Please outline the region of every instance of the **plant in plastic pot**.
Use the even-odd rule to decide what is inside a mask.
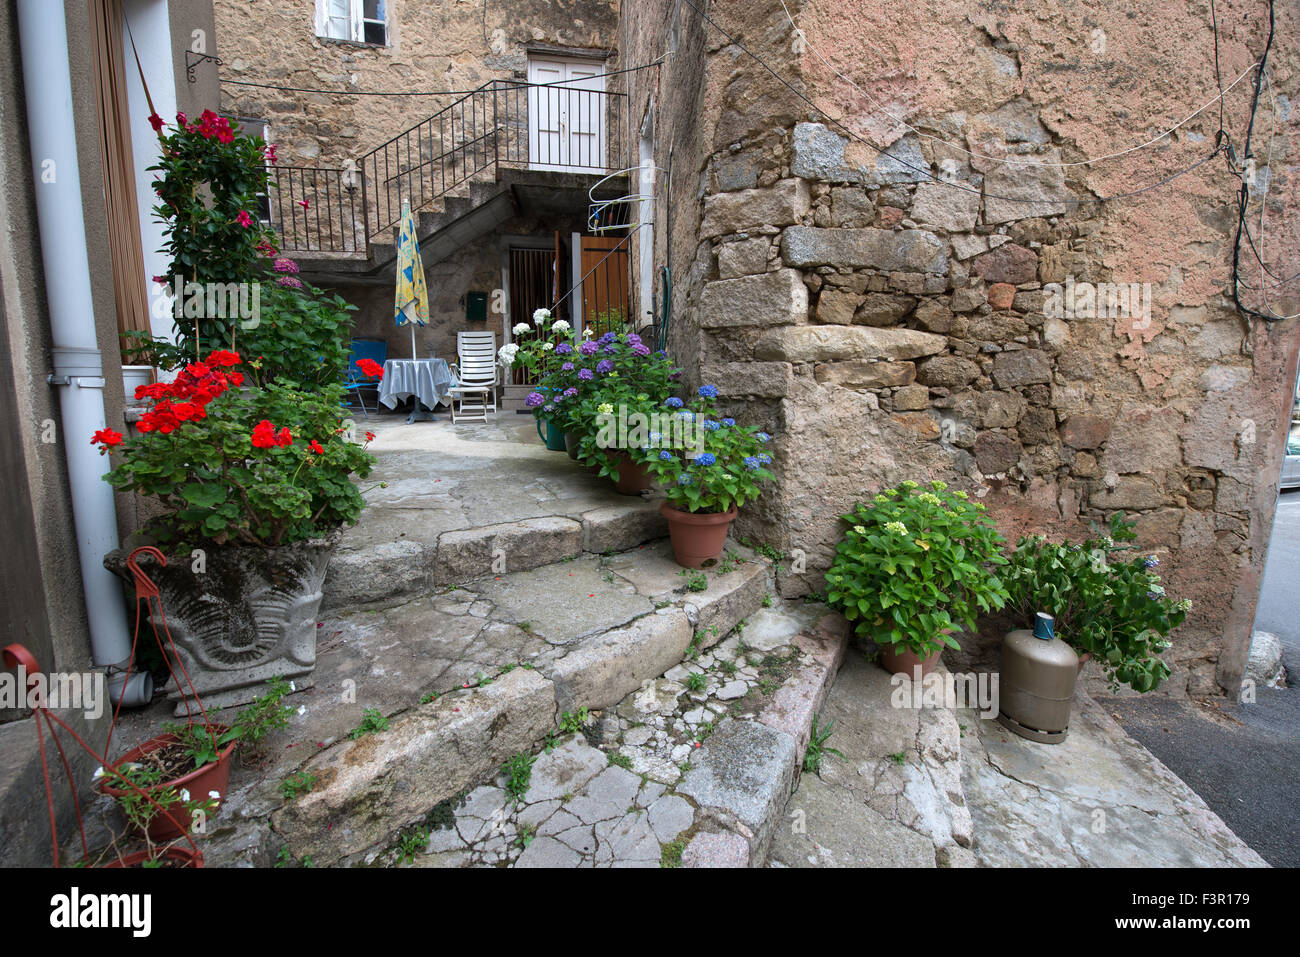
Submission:
[[[698,390],[698,398],[688,408],[681,398],[671,397],[663,402],[669,418],[658,431],[657,440],[631,452],[635,461],[639,459],[665,488],[667,499],[660,509],[667,519],[676,562],[684,567],[699,568],[715,562],[721,557],[727,534],[740,506],[759,497],[762,483],[775,478],[767,467],[773,460],[765,448],[771,437],[753,427],[740,426],[733,418],[719,415],[716,408],[717,388],[707,384]]]
[[[951,633],[960,629],[974,629],[977,615],[1003,607],[1008,592],[993,570],[1008,563],[999,550],[1004,543],[982,504],[970,502],[966,492],[951,490],[939,480],[924,488],[910,480],[876,495],[870,503],[860,503],[842,519],[850,526],[837,546],[836,556],[825,577],[828,603],[855,624],[855,633],[876,643],[885,669],[911,675],[918,665],[924,674],[936,667],[943,647],[961,647]]]

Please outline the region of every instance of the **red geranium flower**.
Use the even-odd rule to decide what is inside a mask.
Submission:
[[[282,446],[288,446],[292,444],[292,436],[289,427],[282,427],[276,440],[278,445]]]
[[[309,446],[311,451],[317,455],[324,455],[324,450],[317,440],[312,439]]]
[[[161,131],[165,124],[165,121],[155,113],[152,113],[148,119],[155,132]]]
[[[123,440],[123,436],[114,430],[106,428],[95,432],[91,440],[92,444],[97,443],[101,443],[105,448],[119,445]]]
[[[253,447],[258,448],[268,448],[273,447],[276,443],[274,431],[274,427],[270,421],[264,419],[255,426],[251,435],[251,439]]]
[[[217,350],[210,354],[206,361],[211,366],[227,367],[239,364],[242,360],[240,356],[235,352],[230,350]]]
[[[372,431],[365,431],[365,437],[367,442],[371,442],[375,440],[376,434]]]
[[[373,360],[366,358],[358,360],[357,365],[358,369],[367,377],[373,377],[382,378],[383,374],[383,368]]]

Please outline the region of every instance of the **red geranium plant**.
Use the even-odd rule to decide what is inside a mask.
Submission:
[[[174,381],[138,387],[136,397],[151,402],[136,426],[141,434],[125,440],[113,430],[100,430],[91,440],[114,457],[114,468],[106,478],[115,487],[158,499],[165,511],[146,528],[151,537],[163,544],[231,543],[270,547],[322,536],[340,525],[355,524],[364,503],[351,475],[368,476],[374,461],[362,442],[355,441],[339,418],[338,390],[303,391],[282,379],[258,389],[242,388],[241,356],[231,350],[218,350],[182,369]]]

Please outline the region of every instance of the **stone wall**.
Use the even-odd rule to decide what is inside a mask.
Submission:
[[[313,2],[268,2],[264,0],[213,0],[222,78],[292,88],[380,92],[472,90],[493,79],[526,79],[528,47],[537,45],[595,51],[612,49],[617,28],[619,0],[496,0],[485,6],[481,3],[389,0],[389,44],[382,47],[315,37]],[[222,83],[222,110],[229,115],[269,121],[281,164],[340,168],[348,158],[356,159],[451,103],[457,96],[356,96],[267,89]],[[617,58],[610,59],[611,70],[620,66]]]
[[[674,196],[674,235],[697,228],[672,254],[680,292],[677,347],[694,381],[711,381],[775,436],[779,485],[743,514],[738,530],[806,555],[807,573],[782,575],[783,595],[820,589],[846,509],[903,478],[944,478],[986,501],[1009,540],[1032,530],[1077,536],[1118,509],[1136,517],[1142,545],[1161,556],[1170,593],[1195,602],[1170,654],[1173,691],[1205,693],[1239,684],[1268,540],[1300,335],[1296,320],[1267,324],[1238,315],[1228,292],[1239,180],[1220,157],[1142,195],[1101,203],[1097,199],[1146,187],[1209,155],[1215,142],[1218,108],[1207,110],[1152,148],[1092,165],[1068,165],[1143,143],[1216,95],[1209,12],[1196,3],[1072,4],[1025,14],[935,0],[876,8],[840,0],[788,5],[805,33],[796,36],[777,2],[711,5],[710,16],[812,102],[805,101],[684,5],[663,0],[637,30],[624,23],[624,55],[634,59],[663,44],[675,15],[705,32],[699,62],[674,57],[661,72],[661,89],[699,77],[700,97],[674,161],[690,165],[688,185]],[[1297,271],[1296,146],[1281,133],[1296,85],[1296,45],[1274,42],[1271,63],[1279,116],[1262,100],[1253,148],[1271,157],[1269,265],[1279,277]],[[1224,85],[1242,74],[1264,49],[1266,5],[1240,2],[1219,5]],[[1250,101],[1247,79],[1225,98],[1224,122],[1241,151]],[[1135,290],[1137,309],[1108,308],[1105,293]],[[1273,297],[1278,313],[1296,312],[1300,301],[1284,287]],[[1278,8],[1278,37],[1295,37],[1295,12]],[[1087,288],[1102,291],[1102,307],[1088,310]]]

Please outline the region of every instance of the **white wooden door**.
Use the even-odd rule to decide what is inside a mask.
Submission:
[[[529,144],[530,168],[541,170],[563,170],[577,172],[606,172],[605,124],[606,104],[603,67],[588,61],[543,60],[532,59],[529,64],[529,88]]]

